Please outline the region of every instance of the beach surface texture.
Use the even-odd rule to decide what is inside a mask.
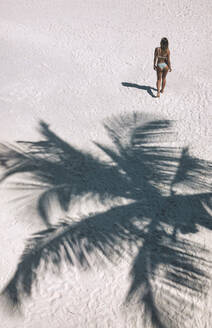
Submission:
[[[212,245],[212,64],[212,2],[208,0],[153,0],[0,0],[0,261],[0,328],[212,328]],[[157,99],[156,73],[153,69],[153,57],[162,37],[168,37],[172,72],[168,72],[165,92]]]

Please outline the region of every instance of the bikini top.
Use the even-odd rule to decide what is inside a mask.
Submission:
[[[168,55],[164,56],[162,56],[158,54],[158,57],[158,58],[167,59],[168,57]],[[158,47],[158,52],[159,54],[159,51],[161,51],[160,47],[159,49]]]

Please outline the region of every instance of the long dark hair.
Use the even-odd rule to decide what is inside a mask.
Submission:
[[[168,40],[168,39],[164,37],[164,38],[161,39],[160,45],[162,50],[165,51],[167,50],[169,45]]]

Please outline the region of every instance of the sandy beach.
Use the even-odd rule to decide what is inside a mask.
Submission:
[[[32,283],[31,295],[22,299],[22,315],[15,314],[0,300],[0,327],[9,328],[154,328],[210,328],[212,324],[211,256],[212,216],[211,198],[212,174],[212,101],[212,68],[211,63],[212,43],[211,39],[212,3],[207,0],[152,1],[70,0],[2,0],[0,4],[0,118],[0,153],[1,167],[0,202],[1,206],[0,225],[0,291],[4,289],[16,271],[27,241],[33,234],[51,227],[65,229],[64,242],[67,235],[72,244],[71,259],[57,264],[57,255],[48,257],[49,267],[44,269],[44,256],[38,267],[33,268],[37,275],[37,283]],[[165,93],[156,99],[156,73],[153,69],[154,48],[159,47],[162,36],[168,38],[171,56],[172,72],[168,73]],[[38,205],[39,195],[53,185],[56,189]],[[39,252],[46,248],[41,237]],[[180,257],[175,264],[171,258],[175,255]],[[48,254],[58,253],[51,247]],[[10,172],[7,179],[4,172]],[[170,274],[169,267],[175,270]],[[46,163],[50,163],[49,172]]]

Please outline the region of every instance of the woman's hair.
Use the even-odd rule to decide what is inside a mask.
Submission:
[[[164,37],[165,38],[162,38],[160,43],[162,51],[163,50],[164,51],[168,49],[168,44],[169,46],[168,41],[168,39]]]

